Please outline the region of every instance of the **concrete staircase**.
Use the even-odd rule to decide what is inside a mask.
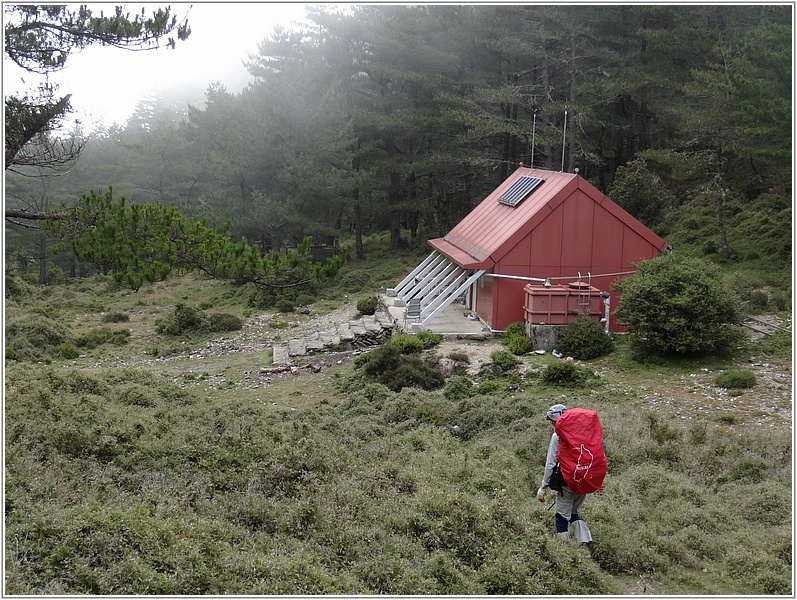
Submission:
[[[379,345],[391,338],[398,325],[388,311],[382,311],[372,315],[365,315],[359,319],[339,324],[330,330],[314,332],[303,337],[290,340],[284,344],[276,344],[272,347],[273,355],[273,365],[278,366],[286,366],[291,364],[294,358],[316,353],[361,349]]]

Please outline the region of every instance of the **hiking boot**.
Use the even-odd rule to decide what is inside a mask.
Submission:
[[[582,542],[580,543],[580,547],[584,548],[587,552],[590,557],[592,556],[592,543],[591,541],[589,542]]]

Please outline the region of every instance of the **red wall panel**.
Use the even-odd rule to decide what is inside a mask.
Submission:
[[[593,234],[593,219],[595,202],[587,196],[579,189],[567,199],[565,203],[562,239],[562,258],[561,262],[563,270],[571,268],[577,271],[580,268],[589,267],[591,263],[592,238]]]
[[[491,327],[493,328],[494,316],[495,306],[494,308],[493,279],[486,274],[476,282],[477,289],[476,296],[476,314]]]
[[[592,270],[597,273],[618,272],[623,264],[623,241],[625,233],[624,225],[602,207],[596,206],[595,212],[594,231],[592,243]]]
[[[561,204],[531,232],[531,250],[530,263],[532,271],[536,273],[539,268],[547,270],[553,268],[558,275],[558,269],[561,263],[562,236],[564,212]],[[545,278],[550,275],[538,275]]]

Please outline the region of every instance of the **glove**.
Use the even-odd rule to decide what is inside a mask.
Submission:
[[[537,498],[540,502],[544,502],[548,489],[547,485],[546,487],[540,487],[537,493]]]

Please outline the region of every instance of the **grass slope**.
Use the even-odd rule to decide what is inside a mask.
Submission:
[[[396,393],[366,380],[350,361],[307,377],[277,378],[268,386],[245,386],[246,374],[268,360],[263,351],[195,360],[180,352],[209,345],[211,338],[170,339],[155,333],[155,323],[175,301],[202,304],[244,317],[254,314],[233,288],[188,277],[169,281],[136,294],[108,289],[100,278],[56,288],[34,288],[6,304],[6,319],[44,323],[36,331],[41,353],[37,360],[5,360],[5,538],[6,594],[598,594],[792,594],[791,422],[740,407],[764,402],[756,387],[731,398],[714,413],[685,411],[709,394],[695,383],[694,371],[747,367],[746,357],[721,363],[638,365],[630,362],[622,343],[614,354],[585,364],[597,374],[590,386],[562,388],[545,384],[539,375],[550,357],[527,356],[505,376],[484,382],[476,395],[406,389]],[[611,469],[603,490],[587,499],[583,513],[596,539],[593,559],[553,535],[553,511],[535,499],[551,429],[541,418],[547,406],[559,401],[600,411]],[[125,342],[106,342],[69,359],[43,349],[102,327],[132,330]],[[759,358],[789,369],[789,348],[770,343],[751,350]],[[132,322],[103,323],[101,313],[139,314]],[[785,383],[766,402],[787,404],[791,395]],[[277,327],[282,338],[290,337],[290,328]]]

